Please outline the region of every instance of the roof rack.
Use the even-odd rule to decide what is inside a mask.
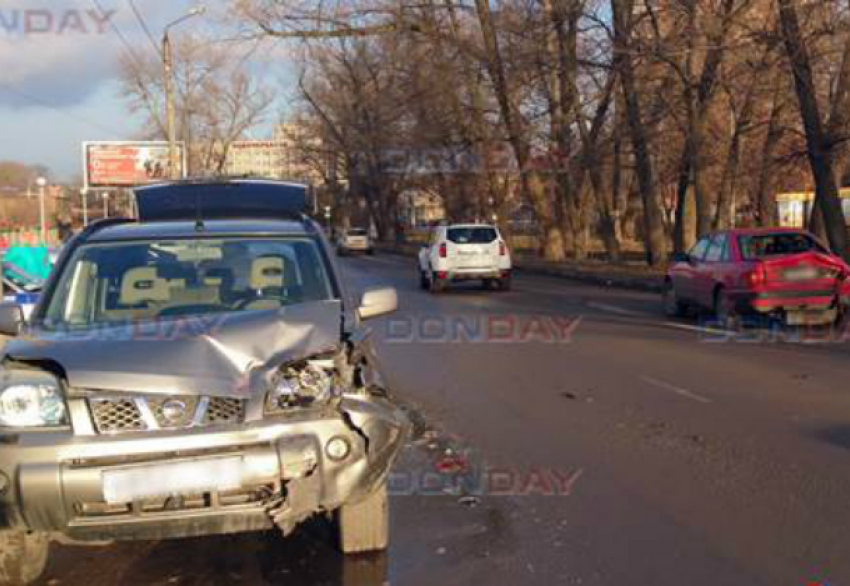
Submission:
[[[246,218],[269,218],[302,220],[307,209],[308,187],[304,184],[264,179],[244,179],[199,178],[155,184],[136,188],[132,191],[136,198],[138,214],[141,222],[168,220],[194,220],[200,224],[207,220]]]

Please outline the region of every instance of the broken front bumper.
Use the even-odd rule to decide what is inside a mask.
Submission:
[[[365,499],[383,482],[406,437],[408,422],[401,412],[383,399],[347,396],[337,409],[289,415],[228,428],[88,437],[74,436],[71,432],[31,433],[0,437],[0,529],[13,528],[61,533],[74,540],[155,539],[268,529],[276,525],[286,533],[315,513],[334,511],[344,504]],[[116,471],[136,470],[142,477],[159,474],[178,463],[202,465],[224,459],[241,462],[239,483],[220,490],[215,487],[128,502],[107,502],[105,478]],[[335,439],[344,441],[351,449],[342,459],[338,450],[329,454],[328,445]]]

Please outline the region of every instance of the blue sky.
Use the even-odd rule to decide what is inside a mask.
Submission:
[[[118,59],[125,47],[121,37],[137,51],[152,54],[154,50],[134,15],[128,0],[0,0],[0,159],[49,166],[55,180],[68,180],[81,172],[80,142],[87,140],[109,140],[132,139],[140,131],[141,120],[130,116],[118,88]],[[227,3],[223,0],[134,0],[155,38],[160,36],[163,26],[199,3],[205,3],[209,13],[176,29],[174,34],[210,31],[215,20],[222,17]],[[99,6],[108,11],[115,11],[108,23],[98,23],[91,13]]]

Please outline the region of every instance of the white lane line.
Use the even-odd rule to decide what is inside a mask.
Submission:
[[[642,376],[641,379],[644,382],[656,387],[664,389],[675,393],[681,396],[706,404],[712,403],[711,399],[672,384],[646,376]]]
[[[737,333],[732,331],[719,328],[714,328],[705,326],[691,325],[672,322],[664,322],[663,324],[665,327],[704,334],[723,337],[730,339],[738,337]]]
[[[599,310],[610,313],[614,313],[620,315],[638,317],[645,317],[651,314],[626,309],[616,306],[598,302],[587,302],[585,305],[590,308]]]

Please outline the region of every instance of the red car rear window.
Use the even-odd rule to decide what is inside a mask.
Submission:
[[[809,235],[804,233],[785,232],[781,233],[752,235],[743,235],[738,237],[739,246],[743,260],[751,260],[768,257],[784,256],[809,252],[818,252],[827,253],[828,251]]]

